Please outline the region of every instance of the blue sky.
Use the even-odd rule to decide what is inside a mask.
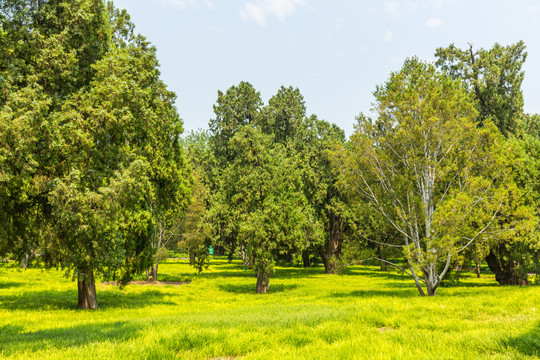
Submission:
[[[406,57],[416,56],[432,61],[435,48],[453,44],[466,49],[471,42],[475,48],[489,48],[496,42],[504,45],[523,40],[527,46],[528,57],[524,68],[526,76],[523,86],[526,112],[540,113],[540,0],[493,1],[477,0],[405,0],[401,1],[297,0],[115,0],[116,6],[127,10],[136,26],[136,30],[147,37],[157,48],[163,80],[178,95],[177,106],[186,130],[208,127],[208,121],[214,116],[212,106],[216,100],[218,90],[225,90],[241,81],[249,81],[261,94],[265,102],[283,85],[298,87],[305,98],[308,113],[337,124],[350,135],[359,112],[369,113],[376,85],[384,82],[392,71],[398,70]]]

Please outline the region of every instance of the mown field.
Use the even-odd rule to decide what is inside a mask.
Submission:
[[[436,298],[420,298],[411,279],[396,272],[380,273],[376,267],[354,266],[347,269],[343,275],[324,275],[321,267],[308,269],[278,267],[270,284],[270,294],[254,294],[255,279],[252,272],[244,272],[240,262],[229,263],[223,260],[214,260],[208,271],[198,275],[183,261],[170,261],[160,265],[161,279],[179,281],[190,279],[191,283],[180,286],[130,285],[122,289],[113,285],[99,284],[98,290],[99,311],[81,311],[76,309],[77,301],[76,283],[64,278],[62,272],[54,270],[0,268],[0,359],[23,359],[323,359],[537,359],[540,355],[540,287],[500,287],[488,273],[478,280],[472,275],[461,280],[459,284],[441,288]]]

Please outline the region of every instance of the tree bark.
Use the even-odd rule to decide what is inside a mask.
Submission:
[[[303,267],[305,268],[309,268],[311,267],[311,263],[309,253],[307,250],[302,253]]]
[[[386,253],[386,252],[383,245],[380,245],[379,248],[379,258],[383,260],[387,260]],[[383,261],[380,261],[380,271],[385,272],[387,271],[387,263]]]
[[[520,265],[518,261],[513,260],[509,254],[504,254],[508,256],[500,256],[500,258],[507,258],[507,261],[500,261],[498,256],[491,250],[486,259],[486,260],[491,271],[495,274],[495,278],[497,282],[502,285],[528,285],[527,273],[525,272],[521,274],[517,271],[516,267]],[[505,252],[500,247],[498,252]]]
[[[159,259],[156,259],[156,262],[154,268],[153,266],[152,278],[152,282],[157,282],[158,269],[159,263]]]
[[[476,265],[476,270],[477,278],[480,278],[481,276],[480,266],[480,262],[478,258],[475,259]]]
[[[333,216],[330,234],[327,241],[325,245],[320,253],[322,259],[325,267],[325,274],[335,274],[338,272],[338,268],[339,260],[341,256],[341,247],[343,239],[343,233],[345,229],[345,221],[341,219],[337,216]]]
[[[79,269],[78,282],[78,307],[81,309],[97,309],[98,307],[93,267],[91,265],[84,269]]]
[[[269,274],[264,274],[258,273],[257,276],[256,293],[264,293],[268,292],[269,288]]]

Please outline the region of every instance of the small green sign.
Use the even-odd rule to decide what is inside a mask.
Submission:
[[[209,255],[213,255],[214,254],[214,250],[213,246],[209,246],[208,249],[208,253]]]

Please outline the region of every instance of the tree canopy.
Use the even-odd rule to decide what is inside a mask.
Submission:
[[[135,35],[127,14],[100,0],[56,1],[31,1],[13,0],[2,2],[2,47],[0,131],[2,138],[0,146],[1,191],[3,211],[4,242],[17,241],[21,253],[39,250],[49,265],[60,265],[73,273],[79,284],[79,306],[83,308],[97,308],[93,271],[117,278],[124,283],[129,280],[131,273],[143,269],[151,258],[150,238],[157,220],[169,212],[178,212],[187,206],[190,189],[190,176],[179,139],[183,125],[174,106],[175,96],[160,79],[155,50],[141,35]]]

